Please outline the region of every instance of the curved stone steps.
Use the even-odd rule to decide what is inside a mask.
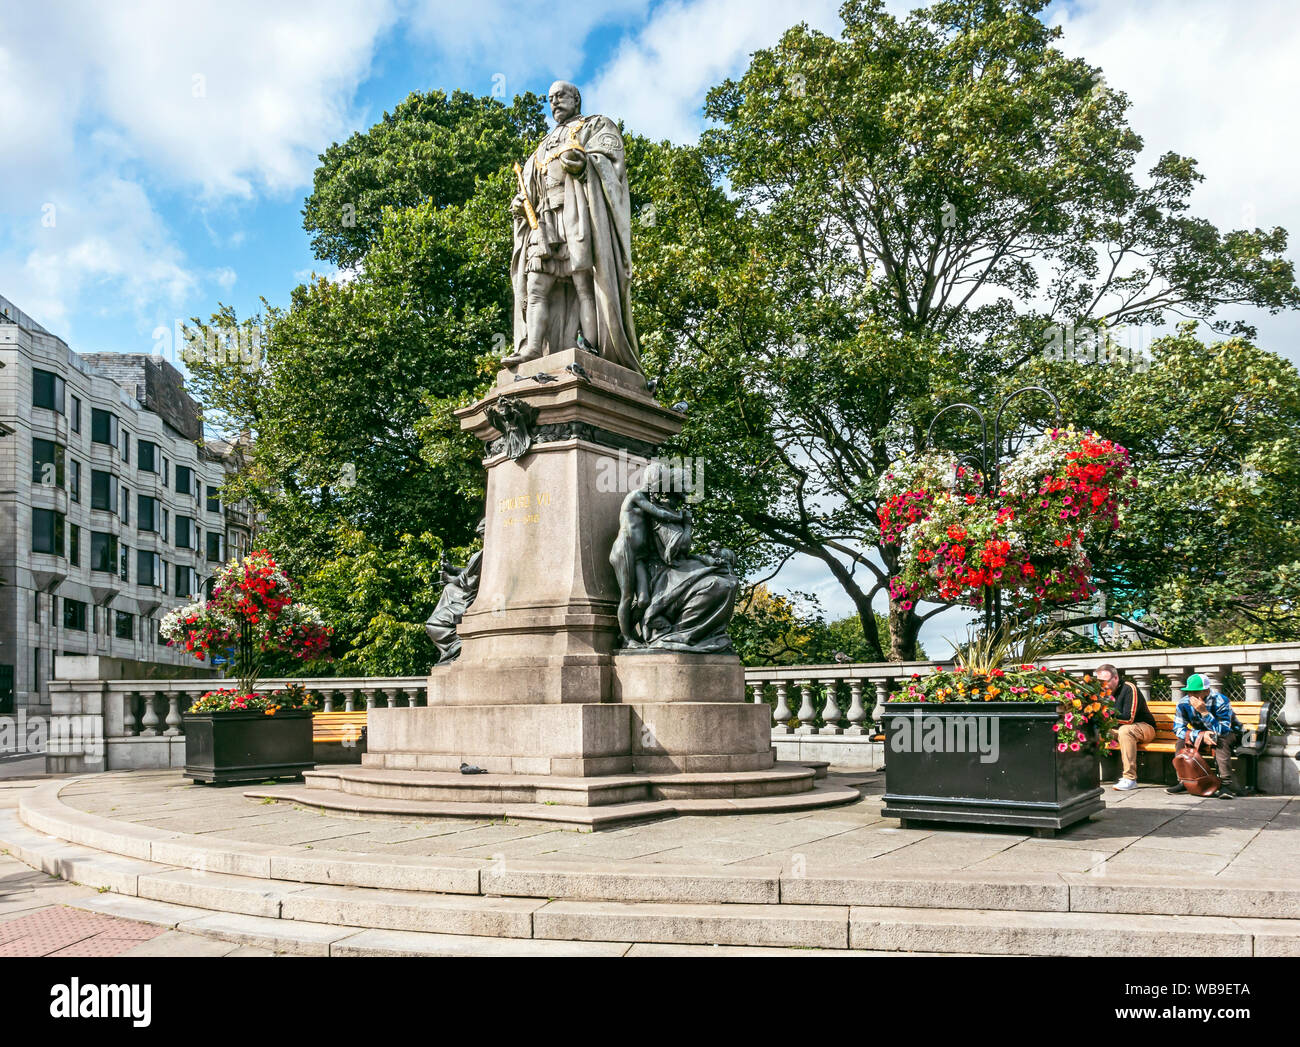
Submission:
[[[857,801],[861,794],[855,787],[820,780],[796,793],[737,797],[659,799],[598,805],[572,805],[550,800],[539,803],[513,802],[507,799],[463,800],[420,800],[408,798],[364,795],[311,785],[279,785],[258,787],[244,791],[249,798],[281,800],[336,813],[378,817],[458,817],[488,820],[505,819],[524,822],[557,823],[592,831],[683,814],[706,815],[809,810]],[[805,781],[811,772],[805,772],[797,780]]]
[[[66,781],[32,789],[18,809],[26,824],[0,811],[0,842],[20,860],[53,874],[110,892],[89,901],[120,916],[153,906],[158,920],[186,931],[288,951],[325,953],[361,949],[456,949],[549,955],[543,942],[588,943],[602,955],[630,941],[671,947],[712,946],[1032,955],[1253,955],[1300,955],[1300,882],[1241,881],[1206,892],[1197,887],[1083,876],[995,877],[965,874],[869,881],[847,869],[800,876],[776,867],[675,868],[645,863],[496,863],[471,859],[385,859],[213,840],[100,818],[61,805],[56,794]],[[1135,915],[1154,901],[1169,906],[1169,914]],[[397,945],[391,934],[452,936],[443,940],[408,939]],[[33,821],[61,829],[56,838],[32,829]],[[151,857],[130,856],[146,843]],[[159,858],[187,858],[180,866]]]

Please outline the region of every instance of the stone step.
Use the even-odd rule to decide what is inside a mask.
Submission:
[[[391,818],[434,817],[474,818],[484,820],[507,819],[529,823],[564,824],[592,831],[682,814],[706,815],[810,810],[858,801],[860,794],[857,788],[823,780],[810,789],[787,795],[649,800],[596,806],[577,806],[548,801],[543,803],[518,803],[507,800],[483,801],[433,801],[359,795],[336,789],[301,785],[279,785],[254,788],[243,793],[249,797],[287,800],[301,805],[339,813]]]
[[[1175,915],[1237,918],[1300,919],[1300,880],[1222,877],[1207,891],[1202,883],[1172,883],[1165,877],[1122,875],[946,872],[891,875],[818,865],[784,868],[774,863],[675,865],[649,862],[363,854],[254,843],[165,831],[89,814],[63,805],[52,787],[32,792],[20,812],[0,810],[0,845],[28,864],[62,878],[124,894],[148,893],[159,900],[182,900],[183,876],[160,877],[179,869],[212,877],[248,877],[231,885],[266,882],[281,890],[324,885],[452,895],[604,901],[775,904]],[[250,915],[268,910],[270,903],[262,890],[235,909]],[[20,814],[40,823],[41,833],[18,820]],[[141,876],[150,880],[147,892],[138,891]],[[203,880],[215,891],[222,880]]]
[[[817,769],[789,764],[765,770],[718,773],[672,773],[576,777],[512,774],[465,774],[442,771],[403,770],[381,767],[334,767],[305,772],[305,786],[353,795],[436,803],[477,803],[574,807],[602,806],[666,800],[721,799],[776,796],[812,791]]]
[[[998,955],[1043,956],[1300,956],[1300,920],[1282,920],[1162,915],[1020,912],[961,909],[914,909],[855,906],[850,909],[849,945],[855,949],[963,952]]]
[[[933,907],[803,904],[785,902],[621,901],[492,895],[464,895],[304,883],[184,869],[110,855],[43,837],[12,821],[0,822],[0,839],[13,855],[38,867],[74,875],[81,884],[104,887],[110,892],[77,901],[78,906],[224,940],[276,950],[320,954],[411,954],[417,939],[392,939],[391,932],[438,936],[419,943],[434,954],[563,954],[539,952],[537,942],[586,942],[602,951],[613,943],[899,952],[1022,955],[1300,955],[1300,920]],[[515,953],[509,943],[494,946],[461,938],[524,942]],[[360,931],[382,932],[349,944]]]

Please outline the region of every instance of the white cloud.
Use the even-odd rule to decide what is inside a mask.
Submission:
[[[436,85],[509,98],[530,90],[542,95],[554,79],[574,79],[585,61],[588,36],[598,27],[625,24],[642,19],[647,0],[608,0],[602,4],[584,0],[552,0],[547,4],[524,5],[508,0],[480,0],[469,4],[448,0],[423,0],[409,11],[409,31],[414,39],[432,45],[438,54]],[[470,77],[485,77],[480,82]]]
[[[114,306],[146,316],[159,302],[177,309],[197,288],[200,278],[186,266],[184,256],[139,184],[108,174],[90,181],[73,196],[53,201],[52,224],[42,225],[31,234],[24,256],[6,261],[6,294],[52,329],[60,332],[70,321],[70,306],[91,293],[109,289]]]
[[[726,78],[743,72],[753,51],[774,45],[795,20],[804,20],[812,27],[838,35],[840,23],[836,14],[840,0],[813,0],[796,8],[782,0],[700,0],[690,4],[677,0],[657,8],[645,27],[634,36],[625,37],[608,63],[600,70],[589,92],[584,92],[584,108],[624,119],[629,128],[656,139],[665,138],[678,143],[694,141],[703,124],[702,107],[709,88]]]
[[[1294,109],[1300,75],[1295,56],[1300,52],[1300,24],[1291,0],[1253,0],[1248,4],[1224,4],[1218,0],[1153,0],[1138,7],[1118,0],[1083,0],[1051,11],[1054,20],[1064,28],[1061,50],[1102,67],[1108,86],[1129,95],[1131,124],[1145,141],[1139,167],[1143,175],[1161,154],[1171,150],[1194,157],[1205,180],[1192,195],[1191,212],[1225,229],[1284,226],[1291,234],[1290,259],[1300,261],[1300,141]],[[1291,313],[1273,317],[1254,309],[1234,309],[1223,314],[1257,324],[1263,345],[1300,361],[1300,318]]]
[[[178,5],[167,0],[146,0],[129,5],[55,2],[12,9],[3,25],[0,99],[6,112],[19,114],[14,128],[6,127],[7,149],[0,170],[7,177],[21,162],[47,180],[69,170],[77,161],[73,147],[78,126],[94,126],[99,146],[122,161],[141,163],[152,181],[198,186],[206,197],[249,196],[257,186],[277,191],[298,187],[309,175],[321,145],[348,127],[354,87],[368,72],[377,35],[396,19],[392,2],[355,3],[344,0],[295,0],[272,4],[248,0],[229,0],[219,5]],[[28,149],[37,150],[38,162],[31,165]]]

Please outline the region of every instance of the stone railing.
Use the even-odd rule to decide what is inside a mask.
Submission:
[[[197,696],[229,682],[209,680],[58,680],[50,680],[51,719],[47,752],[47,769],[55,773],[105,770],[159,768],[184,765],[183,715]],[[423,705],[426,699],[426,681],[424,677],[364,678],[302,678],[259,681],[258,691],[273,690],[293,682],[320,696],[325,711],[350,711],[386,707]]]
[[[773,740],[782,759],[828,759],[843,766],[880,767],[884,759],[878,744],[869,740],[878,731],[885,700],[915,673],[926,674],[938,662],[918,662],[749,667],[744,674],[750,700],[769,704],[773,709]],[[1267,698],[1272,703],[1268,774],[1261,763],[1261,785],[1268,791],[1300,793],[1296,757],[1300,750],[1300,644],[1163,649],[1053,656],[1043,663],[1064,670],[1090,670],[1107,661],[1122,669],[1152,699],[1170,699],[1192,674],[1199,673],[1231,699],[1257,701]]]

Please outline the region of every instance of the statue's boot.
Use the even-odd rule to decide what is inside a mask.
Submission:
[[[502,359],[502,366],[508,369],[512,369],[525,362],[540,358],[543,354],[540,349],[530,350],[526,347],[522,352],[512,354]]]

